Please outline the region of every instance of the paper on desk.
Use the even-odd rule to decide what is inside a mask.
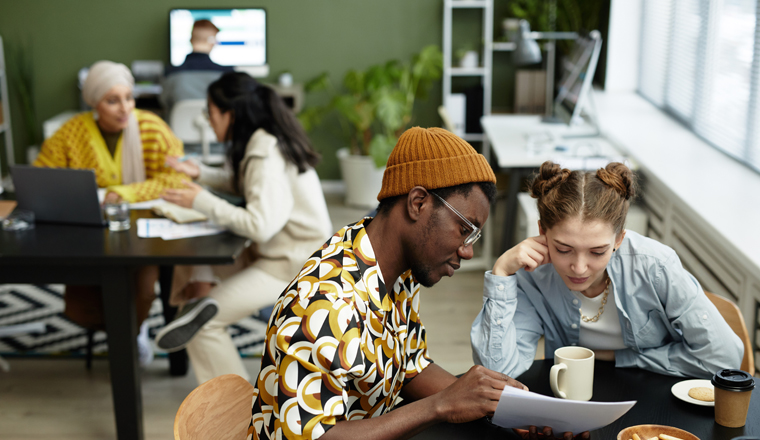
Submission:
[[[527,429],[531,426],[536,426],[540,429],[546,426],[551,427],[555,433],[569,432],[578,433],[594,430],[608,425],[623,415],[634,405],[637,401],[615,402],[592,402],[568,400],[549,397],[507,386],[503,391],[492,420],[494,424],[508,428]]]
[[[220,234],[226,230],[208,221],[185,224],[178,224],[168,219],[153,219],[141,218],[137,220],[137,235],[141,238],[152,238],[159,237],[165,240],[170,240]]]

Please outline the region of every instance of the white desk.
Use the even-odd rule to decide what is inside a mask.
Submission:
[[[592,132],[589,127],[571,128],[564,124],[546,124],[541,122],[541,116],[531,115],[491,115],[482,117],[481,123],[490,142],[492,151],[495,155],[499,169],[510,172],[510,182],[506,208],[505,227],[500,251],[506,251],[512,244],[515,226],[515,217],[517,210],[517,198],[522,180],[530,175],[544,162],[549,160],[571,169],[597,169],[614,160],[622,161],[624,157],[609,141],[600,136],[589,136]]]
[[[492,152],[496,155],[499,167],[503,169],[518,168],[537,168],[547,160],[552,160],[563,165],[567,163],[569,168],[577,169],[584,168],[578,165],[588,164],[590,169],[596,169],[595,163],[600,163],[604,159],[624,157],[608,140],[600,136],[588,136],[590,130],[585,128],[577,129],[571,128],[564,124],[546,124],[541,122],[541,116],[531,115],[490,115],[482,118],[481,123],[491,143]]]

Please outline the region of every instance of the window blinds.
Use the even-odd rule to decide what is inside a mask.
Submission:
[[[639,93],[678,119],[711,144],[755,169],[760,171],[760,128],[755,128],[760,120],[760,54],[758,50],[760,35],[757,28],[757,0],[644,0],[643,4],[639,84]]]

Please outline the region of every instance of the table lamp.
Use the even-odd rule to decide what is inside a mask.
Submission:
[[[546,44],[547,56],[546,97],[544,122],[563,122],[554,117],[553,106],[554,96],[555,42],[557,40],[573,40],[577,38],[578,34],[574,32],[531,32],[530,25],[527,20],[523,19],[520,22],[520,30],[516,48],[513,54],[513,61],[517,66],[536,64],[542,61],[542,57],[541,50],[536,40],[549,40]]]

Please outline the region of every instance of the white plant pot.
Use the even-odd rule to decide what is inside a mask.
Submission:
[[[337,151],[342,177],[346,186],[346,198],[345,203],[350,206],[359,208],[374,209],[378,206],[377,196],[381,189],[382,185],[382,180],[385,167],[377,168],[372,158],[368,156],[351,155],[348,148],[343,148]]]

